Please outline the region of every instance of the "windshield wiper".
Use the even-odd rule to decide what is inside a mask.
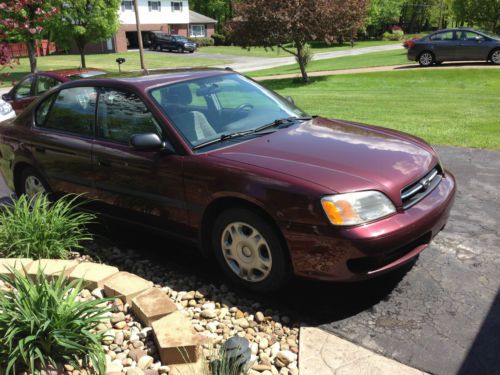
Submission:
[[[259,132],[266,129],[276,127],[278,127],[285,124],[292,124],[296,122],[297,121],[308,121],[312,119],[314,117],[288,117],[286,118],[278,119],[272,122],[259,127],[253,130],[255,132]]]
[[[250,130],[231,133],[227,134],[223,134],[219,137],[199,144],[191,148],[194,150],[198,149],[217,143],[222,142],[226,140],[244,136],[257,133],[262,134],[268,134],[266,133],[261,133],[262,131],[273,127],[277,127],[289,123],[293,123],[297,121],[308,121],[312,119],[312,117],[289,117],[276,120],[271,123],[261,126],[255,129]]]

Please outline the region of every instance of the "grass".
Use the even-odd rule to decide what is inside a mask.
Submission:
[[[393,51],[374,52],[361,55],[340,57],[336,58],[314,61],[310,62],[307,69],[308,72],[360,68],[408,64],[414,63],[407,60],[406,54],[406,50],[391,50]],[[298,64],[293,64],[279,67],[249,72],[248,76],[253,77],[257,77],[274,75],[293,74],[300,74],[300,69]]]
[[[164,52],[166,53],[145,53],[145,60],[148,69],[165,68],[188,67],[200,67],[217,65],[226,63],[226,60],[199,58],[191,56]],[[122,66],[122,70],[135,70],[140,69],[139,53],[135,51],[133,52],[107,54],[95,54],[86,56],[86,60],[87,66],[113,72],[118,72],[118,66],[115,60],[118,57],[123,57],[127,60]],[[70,68],[78,68],[80,65],[80,55],[52,55],[38,58],[38,69],[42,71]],[[0,73],[11,73],[8,77],[0,77],[3,81],[0,86],[10,86],[12,80],[17,81],[30,72],[28,58],[21,58],[20,65],[16,65],[12,71],[8,67]]]
[[[267,49],[261,47],[257,47],[249,49],[245,49],[238,46],[211,46],[200,48],[200,52],[214,54],[221,54],[252,57],[288,57],[292,55],[279,48]],[[318,42],[312,42],[310,46],[313,53],[338,51],[352,49],[348,41],[342,45],[337,44],[327,45],[326,43]],[[362,48],[382,45],[395,44],[402,44],[402,41],[368,40],[370,41],[360,41],[356,42],[354,48]],[[289,48],[294,48],[290,45],[288,45]]]
[[[309,84],[305,85],[293,79],[270,80],[262,83],[283,95],[291,95],[299,107],[310,113],[332,118],[352,120],[392,128],[418,136],[433,144],[439,144],[500,150],[500,127],[498,123],[498,94],[500,90],[500,71],[483,69],[463,69],[459,70],[426,70],[385,72],[334,76],[313,78]]]

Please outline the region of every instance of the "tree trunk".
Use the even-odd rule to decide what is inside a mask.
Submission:
[[[85,49],[86,44],[85,41],[80,38],[77,38],[75,41],[80,54],[81,64],[81,68],[86,68]]]
[[[30,64],[30,69],[33,74],[37,71],[37,56],[36,51],[35,40],[30,38],[26,43],[27,45],[28,53]]]
[[[305,83],[309,82],[309,78],[307,73],[305,64],[304,59],[304,53],[303,55],[304,50],[304,46],[303,44],[299,42],[299,43],[296,42],[297,53],[296,57],[301,71],[303,83],[304,81]]]

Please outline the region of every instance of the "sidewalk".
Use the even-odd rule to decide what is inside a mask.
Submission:
[[[400,363],[396,361],[370,351],[364,348],[317,328],[302,327],[300,332],[299,373],[302,375],[342,375],[357,374],[384,375],[388,374],[409,375],[424,375],[426,373]]]

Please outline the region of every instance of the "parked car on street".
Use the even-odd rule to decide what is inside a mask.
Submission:
[[[407,56],[409,60],[416,61],[422,66],[430,66],[434,64],[439,64],[445,61],[490,61],[496,65],[500,65],[500,36],[487,33],[468,28],[457,28],[451,29],[440,30],[417,40],[411,40],[407,42],[409,47]]]
[[[15,112],[10,104],[1,99],[0,100],[0,122],[14,118],[16,116]]]
[[[58,70],[33,73],[26,76],[19,82],[7,93],[2,95],[2,99],[10,103],[17,114],[18,114],[40,95],[64,82],[77,79],[105,74],[105,71],[94,69],[66,69],[64,70]]]
[[[157,31],[150,31],[150,50],[160,50],[175,51],[179,53],[189,52],[190,53],[194,53],[197,47],[196,43],[189,41],[186,37],[178,35],[172,35],[165,33]]]
[[[67,193],[85,194],[87,208],[118,219],[163,231],[199,246],[203,254],[214,257],[230,279],[256,291],[270,291],[284,286],[293,275],[320,280],[355,281],[377,276],[407,264],[429,245],[430,241],[446,224],[455,194],[454,176],[444,169],[432,147],[422,140],[394,130],[351,122],[310,116],[283,97],[234,72],[223,70],[183,70],[165,74],[117,78],[95,78],[68,82],[45,94],[15,119],[0,125],[0,169],[9,187],[17,193],[32,196],[45,192],[57,197]]]

